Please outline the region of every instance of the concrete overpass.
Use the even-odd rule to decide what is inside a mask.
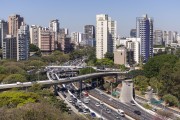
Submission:
[[[6,89],[17,88],[25,87],[29,87],[36,83],[38,84],[45,85],[53,85],[66,83],[82,81],[87,79],[101,77],[112,76],[125,75],[128,73],[126,72],[103,72],[99,73],[94,73],[78,76],[77,77],[65,78],[57,80],[47,80],[32,82],[26,82],[20,83],[16,84],[18,83],[8,84],[1,84],[0,86],[0,90]]]

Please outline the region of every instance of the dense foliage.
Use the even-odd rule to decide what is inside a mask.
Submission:
[[[28,103],[33,103],[39,101],[39,96],[36,94],[31,92],[15,91],[6,91],[8,92],[4,92],[0,94],[0,102],[1,100],[0,104],[0,108],[1,107],[7,106],[9,108],[19,106],[21,106]]]
[[[139,76],[137,76],[134,78],[135,88],[141,91],[142,93],[146,91],[148,86],[150,85],[159,96],[163,98],[166,102],[167,103],[171,106],[173,105],[178,106],[178,103],[180,99],[180,58],[175,55],[159,55],[161,56],[156,56],[152,58],[144,65],[142,75],[140,71],[138,72],[140,72]]]
[[[53,94],[50,89],[43,89],[41,85],[35,84],[34,86],[26,90],[26,92],[24,91],[12,91],[2,92],[0,95],[0,119],[3,120],[82,120],[82,118],[78,116],[74,115],[68,115],[69,108],[67,106],[62,100],[58,100]]]
[[[80,75],[82,75],[92,73],[96,72],[96,70],[90,67],[88,68],[86,68],[80,69]]]

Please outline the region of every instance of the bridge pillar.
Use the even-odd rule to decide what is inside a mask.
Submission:
[[[80,80],[79,83],[79,90],[81,93],[82,89],[82,80]]]
[[[56,95],[58,95],[58,89],[57,91],[58,87],[57,85],[54,85],[54,95],[58,96]]]
[[[115,79],[115,83],[118,83],[118,75],[117,75],[113,78]]]

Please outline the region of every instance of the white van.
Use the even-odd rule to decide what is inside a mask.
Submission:
[[[117,109],[117,112],[120,116],[125,117],[125,114],[123,110],[119,109]]]

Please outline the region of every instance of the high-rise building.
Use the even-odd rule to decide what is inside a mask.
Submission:
[[[94,45],[95,39],[95,26],[93,25],[85,25],[84,28],[84,34],[85,38],[84,36],[85,44],[93,47],[94,47],[95,43]]]
[[[154,34],[154,38],[153,45],[163,45],[163,34],[162,30],[155,30]]]
[[[14,15],[9,16],[8,21],[8,30],[9,30],[8,34],[13,35],[15,38],[17,35],[18,30],[20,27],[22,22],[24,22],[24,18],[19,15],[16,14]]]
[[[84,28],[85,39],[94,39],[95,37],[95,26],[93,25],[85,25]]]
[[[104,54],[108,53],[106,52],[113,53],[116,48],[116,31],[117,33],[116,26],[116,21],[111,20],[111,18],[107,16],[109,15],[103,14],[98,14],[100,15],[96,15],[96,57],[97,59],[101,59],[104,58]]]
[[[59,20],[55,19],[56,20],[51,20],[49,24],[49,30],[54,32],[55,36],[54,40],[55,38],[55,49],[57,49],[57,47],[58,35],[60,28]]]
[[[136,29],[131,29],[130,33],[130,37],[136,37]]]
[[[136,19],[136,23],[137,37],[140,38],[141,38],[141,49],[140,54],[141,52],[141,58],[142,62],[147,62],[149,58],[151,58],[153,55],[153,20],[152,18],[148,18],[148,16],[146,15],[142,17],[137,17]]]
[[[69,35],[69,30],[66,28],[61,28],[60,30],[60,34]]]
[[[3,46],[3,40],[6,36],[8,33],[8,23],[6,21],[2,20],[0,20],[0,48],[4,47]]]
[[[29,26],[24,24],[23,23],[20,27],[20,29],[18,29],[17,40],[17,61],[22,60],[28,60],[29,56],[29,43],[30,39],[29,32]]]
[[[36,45],[38,47],[39,47],[40,39],[40,32],[42,28],[41,26],[32,25],[30,28],[30,43]]]
[[[72,32],[71,35],[71,42],[75,44],[75,46],[78,46],[82,40],[82,33],[76,32]]]
[[[41,43],[40,41],[39,47],[42,53],[44,54],[48,54],[55,50],[55,44],[54,46],[55,42],[55,33],[46,28],[42,28],[42,30],[40,32],[40,39]]]
[[[13,37],[13,35],[6,35],[6,36],[3,41],[3,59],[12,59],[16,60],[17,58],[17,42],[16,37]]]

